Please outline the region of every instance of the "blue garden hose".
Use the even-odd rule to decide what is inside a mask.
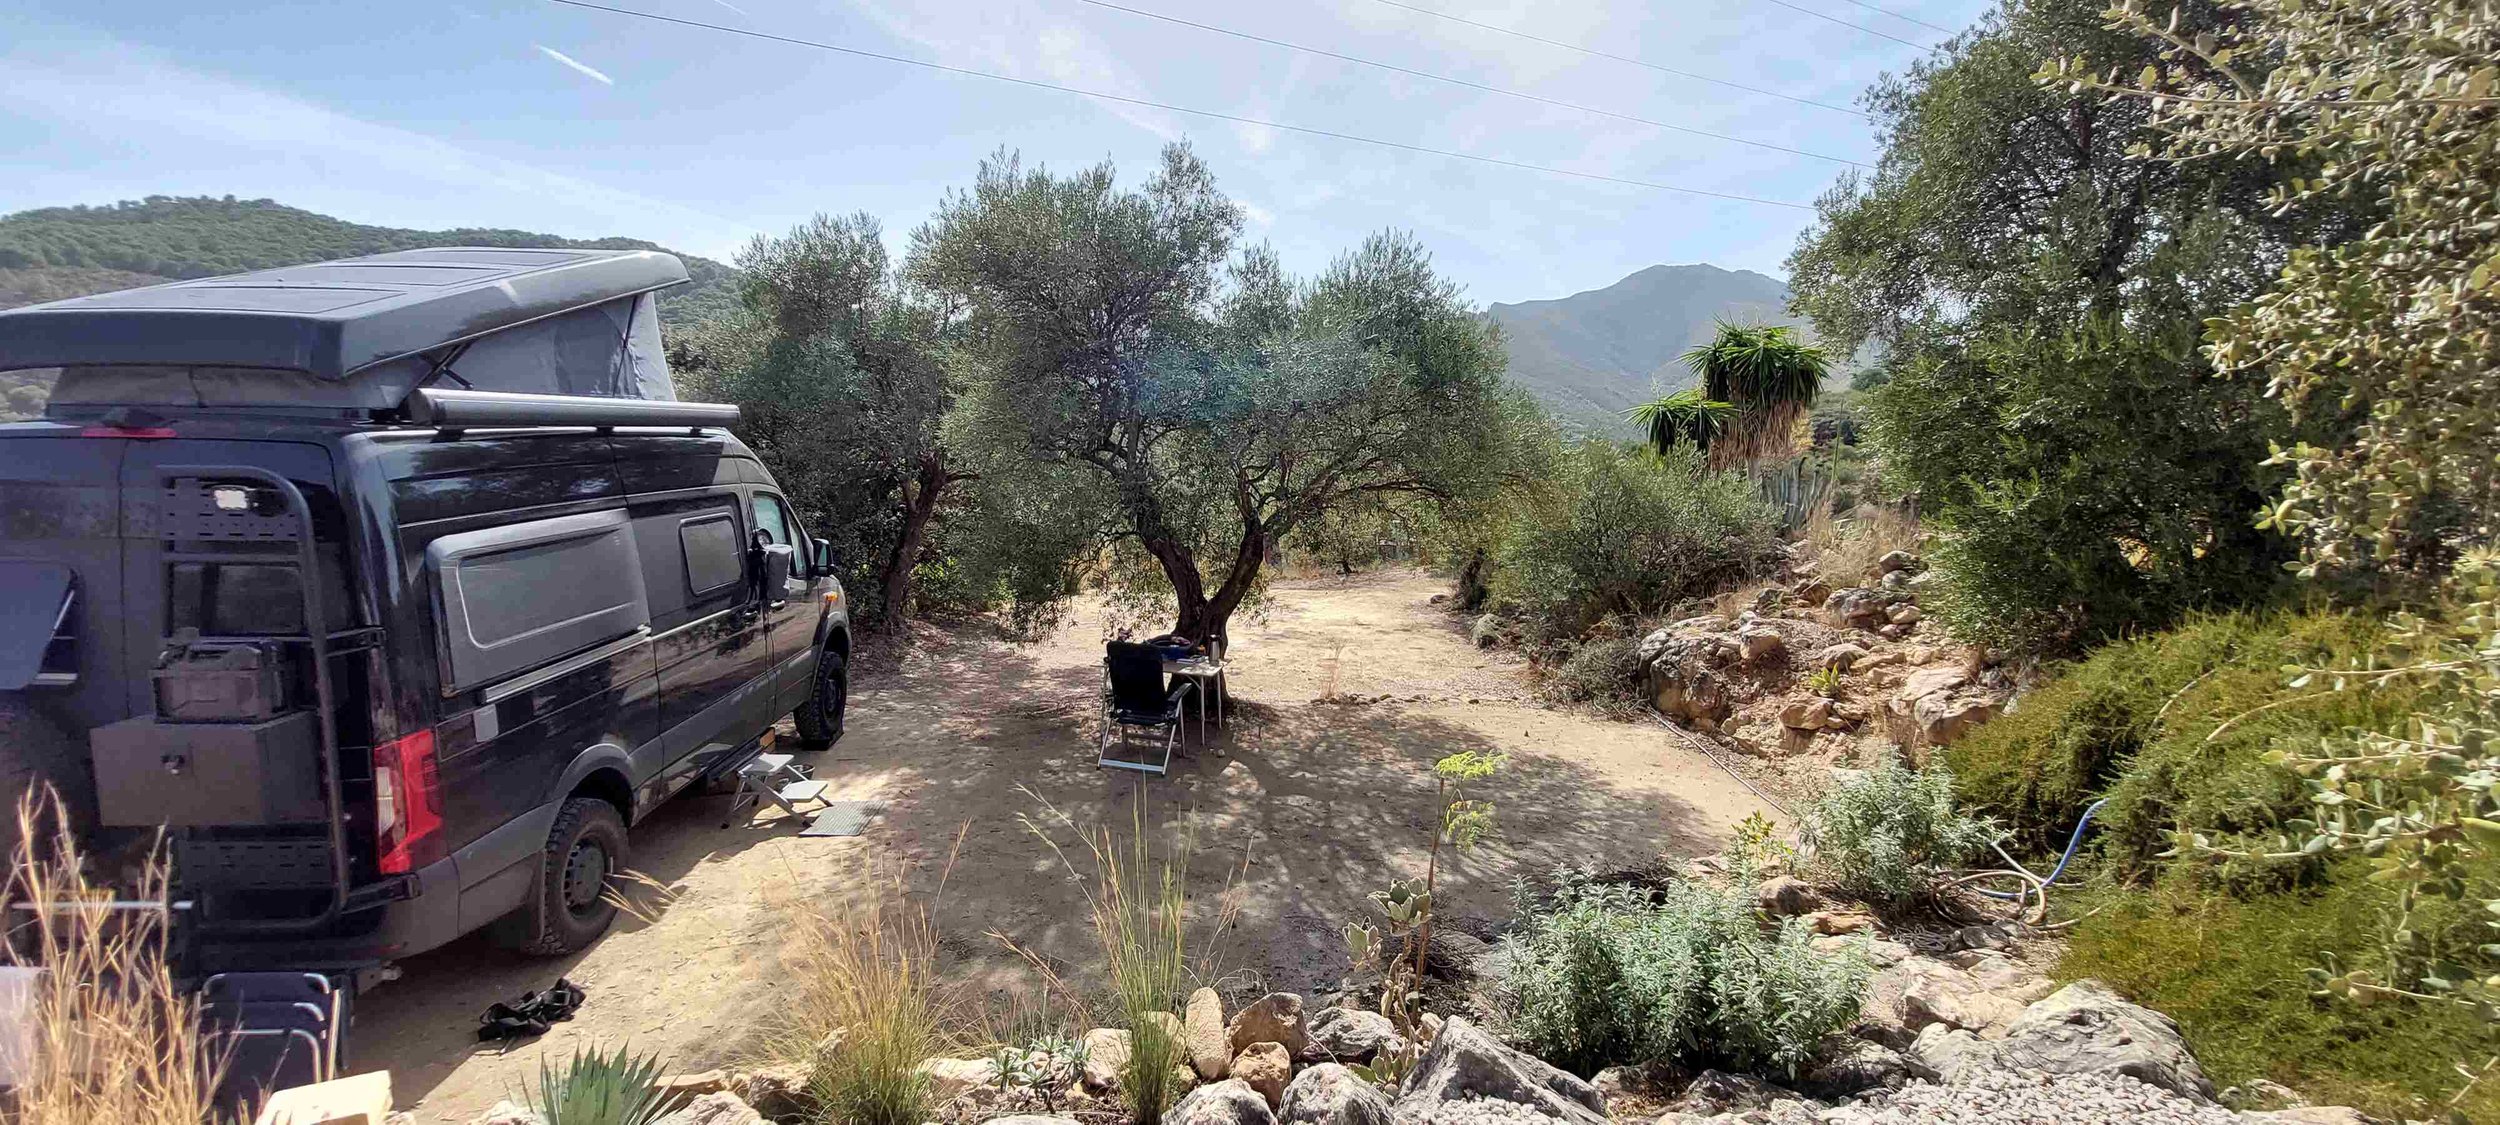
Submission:
[[[2100,808],[2107,803],[2108,797],[2095,801],[2084,810],[2057,865],[2048,876],[2039,880],[2040,890],[2044,893],[2047,886],[2055,882],[2064,872],[2079,848],[2085,832]],[[1974,888],[1982,895],[2002,900],[2020,900],[2029,896],[2029,891],[2005,892]],[[2022,874],[2029,875],[2028,871],[2023,869]]]

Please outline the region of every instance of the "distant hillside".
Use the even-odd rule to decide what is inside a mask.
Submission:
[[[1629,433],[1620,412],[1661,393],[1691,384],[1692,376],[1678,358],[1684,350],[1711,337],[1719,319],[1742,323],[1798,323],[1785,312],[1790,293],[1781,281],[1753,272],[1697,264],[1653,266],[1609,286],[1557,299],[1493,305],[1485,313],[1506,335],[1510,377],[1529,389],[1559,417],[1599,433]]]
[[[617,249],[666,249],[644,241],[620,238],[583,241],[518,230],[479,228],[425,231],[358,224],[260,199],[155,196],[108,206],[45,208],[0,217],[0,309],[124,288],[398,250],[456,245]],[[661,294],[663,323],[683,325],[727,309],[735,303],[734,270],[719,262],[672,251],[686,263],[692,282]]]

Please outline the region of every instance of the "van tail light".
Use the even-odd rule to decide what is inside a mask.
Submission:
[[[375,828],[379,870],[384,874],[408,874],[442,857],[442,823],[433,731],[425,729],[377,747],[372,754],[376,813]]]

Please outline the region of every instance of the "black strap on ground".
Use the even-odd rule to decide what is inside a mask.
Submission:
[[[570,1020],[585,998],[584,990],[561,977],[555,984],[544,990],[526,993],[518,1001],[493,1003],[480,1018],[477,1036],[480,1041],[489,1041],[532,1038],[546,1033],[553,1023]]]

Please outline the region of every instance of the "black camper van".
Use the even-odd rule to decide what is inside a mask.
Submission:
[[[640,251],[461,248],[411,251],[138,289],[0,312],[0,403],[41,417],[0,424],[0,782],[54,784],[95,853],[110,856],[168,837],[184,952],[196,973],[281,967],[344,974],[423,951],[490,924],[527,950],[569,952],[599,936],[614,915],[599,891],[627,861],[627,828],[673,794],[746,765],[783,715],[817,748],[841,736],[850,638],[843,588],[762,463],[728,431],[735,407],[677,402],[658,338],[654,293],[687,277],[675,257]]]

